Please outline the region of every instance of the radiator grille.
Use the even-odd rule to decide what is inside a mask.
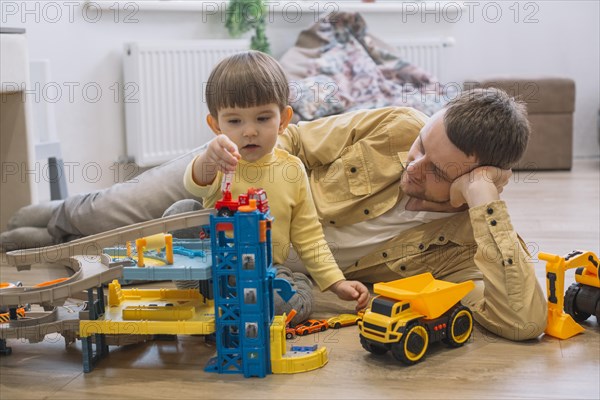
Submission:
[[[397,40],[390,41],[390,44],[397,48],[400,55],[404,60],[410,62],[435,76],[440,82],[444,82],[443,69],[444,49],[454,45],[454,38],[449,37],[443,38],[421,38]]]
[[[210,140],[213,136],[205,121],[208,111],[204,99],[204,85],[214,65],[227,56],[249,48],[249,42],[245,40],[204,40],[199,41],[164,43],[131,43],[126,45],[124,61],[124,95],[126,118],[126,140],[128,157],[142,167],[154,166],[174,158]],[[453,38],[411,39],[391,41],[392,46],[397,47],[402,57],[429,72],[442,81],[442,73],[443,49],[453,44]]]
[[[205,119],[208,112],[204,99],[204,85],[213,67],[222,59],[232,54],[249,49],[249,42],[245,40],[208,40],[206,41],[180,42],[160,44],[133,43],[126,45],[124,61],[124,95],[126,118],[126,131],[127,153],[141,167],[154,166],[180,155],[204,143],[214,136],[206,124]]]

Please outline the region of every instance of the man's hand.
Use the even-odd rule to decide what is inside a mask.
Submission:
[[[356,311],[364,309],[368,304],[369,296],[369,292],[365,285],[360,282],[356,281],[341,280],[332,285],[329,289],[330,290],[337,295],[340,299],[349,301],[353,300],[357,300]]]
[[[461,176],[454,181],[450,188],[450,202],[452,206],[459,207],[466,203],[471,208],[491,202],[499,199],[499,194],[503,191],[503,187],[507,185],[512,174],[512,170],[503,170],[497,167],[483,166],[474,169],[468,173]]]

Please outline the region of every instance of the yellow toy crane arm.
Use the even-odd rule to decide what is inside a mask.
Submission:
[[[592,291],[592,299],[586,297],[586,301],[594,303],[591,308],[597,308],[593,298],[597,297],[600,292],[600,285],[598,277],[598,258],[594,253],[587,251],[574,251],[563,257],[552,254],[540,252],[537,258],[546,261],[546,272],[548,303],[548,323],[545,333],[561,339],[567,339],[583,331],[584,328],[577,324],[572,315],[564,313],[565,301],[564,275],[566,270],[576,268],[576,281],[585,288],[586,293]],[[577,299],[575,295],[569,301],[569,308],[573,309]],[[587,319],[590,313],[584,318],[580,321]]]

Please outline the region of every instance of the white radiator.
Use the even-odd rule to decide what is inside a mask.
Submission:
[[[390,40],[390,44],[397,48],[401,57],[406,61],[410,62],[436,77],[440,82],[444,82],[443,70],[444,52],[445,49],[454,45],[454,37],[445,37],[443,38],[410,38],[399,40]]]
[[[211,139],[213,135],[205,121],[208,110],[204,97],[205,84],[213,67],[222,59],[232,54],[249,49],[249,40],[206,40],[198,41],[163,43],[131,43],[126,45],[124,61],[124,75],[123,100],[125,104],[127,154],[141,167],[154,166],[179,156]]]
[[[127,45],[124,61],[124,95],[126,118],[126,139],[128,156],[141,167],[154,166],[179,156],[211,139],[213,135],[205,121],[208,111],[204,98],[205,83],[214,65],[227,56],[249,48],[249,43],[245,40],[206,40],[204,41],[178,42],[158,44],[132,43]],[[402,57],[436,76],[442,82],[443,49],[453,44],[453,38],[411,39],[389,42],[393,46],[397,47]]]

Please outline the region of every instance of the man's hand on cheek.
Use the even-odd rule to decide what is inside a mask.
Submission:
[[[499,194],[503,191],[503,187],[507,185],[512,174],[512,170],[503,170],[499,168],[490,166],[482,166],[474,169],[468,173],[461,176],[452,183],[450,190],[450,202],[452,206],[458,207],[466,203],[470,208],[485,204],[499,199]]]

